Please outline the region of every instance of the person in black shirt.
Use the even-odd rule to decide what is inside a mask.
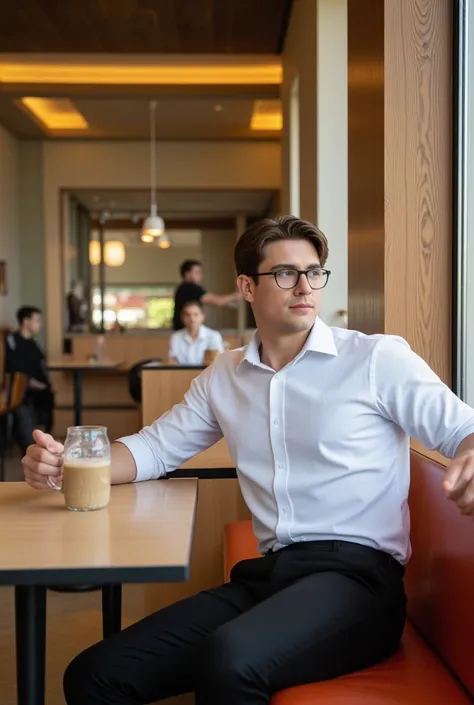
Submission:
[[[28,387],[22,404],[14,412],[13,434],[24,454],[29,445],[35,442],[32,435],[35,425],[42,425],[47,433],[51,431],[53,423],[54,397],[43,351],[33,337],[38,333],[41,327],[41,310],[35,307],[25,306],[18,309],[17,316],[19,330],[7,336],[5,354],[5,373],[10,374],[20,372],[28,375]]]
[[[175,331],[183,328],[184,326],[181,320],[181,314],[184,305],[191,301],[197,301],[204,305],[219,306],[224,306],[231,305],[238,300],[240,295],[236,293],[221,295],[209,292],[204,289],[201,284],[203,277],[203,272],[202,263],[197,260],[185,260],[180,267],[180,272],[182,279],[181,284],[177,287],[174,298],[175,304],[173,319],[173,328]]]

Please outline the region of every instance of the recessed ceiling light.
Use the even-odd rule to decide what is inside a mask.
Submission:
[[[217,112],[221,112],[223,110],[223,106],[219,104],[217,104],[214,106],[214,110]]]
[[[20,99],[19,103],[49,130],[84,130],[88,128],[88,124],[83,116],[69,99],[30,97],[25,97]]]

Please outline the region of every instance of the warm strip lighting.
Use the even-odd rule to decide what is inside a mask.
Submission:
[[[281,102],[278,100],[259,100],[254,102],[254,107],[250,126],[252,130],[281,130],[283,126],[283,118],[281,106]]]
[[[134,66],[130,65],[70,64],[55,65],[51,64],[4,63],[0,65],[0,83],[13,84],[51,84],[114,85],[255,85],[270,84],[279,85],[282,81],[282,67],[280,63],[261,65],[246,65],[156,66],[148,65]]]
[[[55,99],[32,97],[26,97],[21,99],[21,103],[49,130],[83,130],[88,128],[88,124],[80,112],[75,107],[71,101],[67,99]]]

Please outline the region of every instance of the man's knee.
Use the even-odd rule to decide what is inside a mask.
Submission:
[[[102,663],[100,644],[91,647],[77,656],[68,666],[64,674],[63,681],[63,686],[65,698],[67,705],[93,705],[104,702],[102,696],[106,691],[106,674],[103,669],[104,663]]]
[[[231,687],[237,689],[251,682],[261,681],[261,675],[258,664],[259,659],[255,641],[255,635],[249,639],[243,634],[236,633],[234,626],[230,623],[219,628],[208,637],[201,648],[198,671],[208,684],[212,682],[217,688],[221,684],[227,688]]]

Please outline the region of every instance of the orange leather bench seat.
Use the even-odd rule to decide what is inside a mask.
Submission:
[[[411,537],[413,553],[407,570],[405,582],[408,599],[408,618],[400,649],[394,656],[377,666],[333,680],[287,689],[272,697],[272,705],[388,705],[466,705],[474,702],[474,675],[472,643],[474,623],[474,524],[471,519],[461,516],[455,505],[444,497],[441,487],[444,468],[418,453],[411,452],[411,475],[410,506],[412,522]],[[251,521],[242,521],[227,525],[225,529],[225,577],[228,581],[231,568],[241,560],[259,556]]]

